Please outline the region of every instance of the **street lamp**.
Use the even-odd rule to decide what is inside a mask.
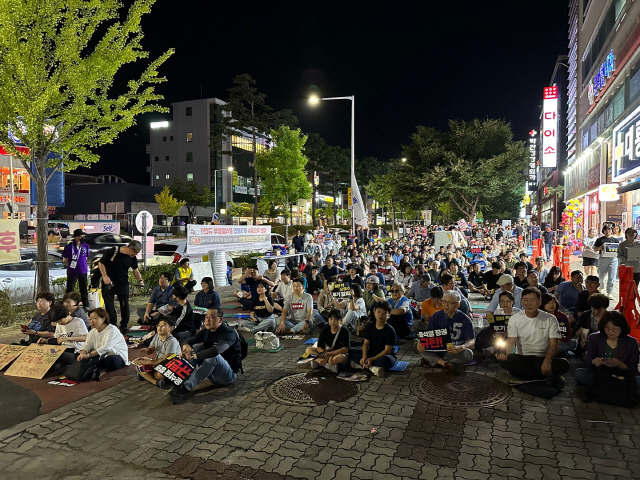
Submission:
[[[215,171],[214,169],[214,214],[217,213],[217,172],[222,171],[226,169],[216,169]],[[229,166],[226,170],[229,172],[233,172],[234,169],[233,166]]]
[[[331,97],[318,97],[314,95],[309,98],[310,105],[314,106],[318,105],[320,101],[341,100],[351,100],[351,178],[355,178],[355,106],[355,96]],[[352,205],[352,234],[355,234],[355,212]],[[352,196],[354,193],[352,190]],[[351,179],[349,183],[351,184]]]

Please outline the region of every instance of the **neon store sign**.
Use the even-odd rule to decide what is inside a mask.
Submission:
[[[615,57],[612,49],[604,61],[599,68],[593,78],[589,83],[588,88],[588,93],[589,103],[592,104],[595,102],[595,98],[601,93],[606,83],[615,70]]]

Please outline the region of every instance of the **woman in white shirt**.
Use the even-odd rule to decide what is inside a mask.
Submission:
[[[51,322],[56,324],[55,332],[53,338],[43,338],[39,339],[38,344],[62,345],[66,347],[65,351],[60,357],[56,363],[68,365],[74,362],[77,354],[83,347],[83,343],[87,336],[87,329],[82,317],[73,317],[63,305],[54,305],[49,312]]]
[[[342,309],[347,308],[348,310],[343,320],[343,326],[348,329],[352,333],[356,333],[358,326],[358,319],[367,315],[365,302],[362,296],[362,287],[356,283],[352,283],[350,289],[351,299],[342,301],[334,298],[333,300],[335,309],[336,308]]]
[[[404,287],[405,291],[410,289],[412,285],[413,281],[413,276],[412,272],[413,268],[410,263],[403,263],[400,267],[395,277],[395,283],[399,283]]]
[[[105,309],[100,308],[89,311],[89,318],[91,329],[83,346],[76,360],[80,361],[87,360],[93,357],[100,357],[98,364],[98,371],[109,371],[119,369],[129,364],[128,357],[128,350],[125,339],[117,327],[109,323],[109,316]]]

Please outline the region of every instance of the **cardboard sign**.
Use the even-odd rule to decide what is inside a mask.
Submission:
[[[477,245],[471,247],[470,252],[473,254],[482,254],[484,247],[484,245]]]
[[[30,344],[27,348],[14,362],[5,373],[4,375],[38,379],[41,379],[53,365],[60,356],[66,350],[67,346],[42,345]]]
[[[343,283],[334,283],[332,287],[332,295],[336,298],[349,298],[351,295],[350,290],[350,286]]]
[[[438,352],[447,352],[447,344],[452,343],[447,329],[436,329],[434,330],[429,330],[418,332],[418,337],[421,343],[424,347],[425,351]]]
[[[159,364],[154,367],[154,370],[159,372],[177,386],[181,385],[191,374],[194,370],[194,366],[186,360],[178,357],[176,354],[172,354]]]
[[[487,311],[487,320],[489,324],[495,333],[500,333],[507,334],[507,328],[510,315],[495,315]]]
[[[16,358],[23,353],[27,346],[18,345],[14,345],[0,344],[0,371],[4,368]]]

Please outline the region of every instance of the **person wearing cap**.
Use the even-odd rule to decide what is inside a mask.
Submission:
[[[494,294],[487,308],[487,312],[494,313],[498,306],[499,302],[499,296],[501,292],[506,291],[511,292],[514,297],[514,308],[522,309],[521,297],[523,289],[519,287],[515,286],[513,276],[506,274],[504,274],[498,279],[497,284],[499,287]]]
[[[376,302],[381,302],[385,301],[385,294],[384,290],[380,286],[380,282],[377,276],[372,275],[366,278],[365,289],[363,290],[363,294],[362,298],[364,299],[367,310],[368,313]]]
[[[75,289],[76,282],[78,283],[83,306],[88,307],[88,281],[87,277],[88,269],[87,261],[89,256],[89,245],[83,239],[85,232],[81,229],[76,229],[73,233],[73,238],[65,247],[62,255],[63,263],[67,269],[67,281],[66,292],[69,293]]]

